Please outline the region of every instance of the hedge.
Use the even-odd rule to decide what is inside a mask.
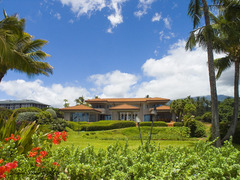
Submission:
[[[69,127],[75,131],[96,131],[107,130],[123,128],[128,127],[132,127],[136,126],[135,122],[133,121],[128,121],[110,120],[105,120],[107,121],[89,122],[91,123],[85,122],[77,122],[67,121],[68,127]]]
[[[163,127],[167,127],[168,126],[166,122],[162,121],[155,121],[157,122],[153,122],[153,126],[155,127],[159,126]],[[140,122],[140,124],[139,122],[140,126],[151,126],[152,122]]]
[[[176,122],[172,125],[175,127],[180,127],[184,126],[183,122]]]

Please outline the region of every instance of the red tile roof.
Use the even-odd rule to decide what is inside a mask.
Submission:
[[[120,105],[113,107],[108,108],[111,110],[139,110],[139,108],[138,107],[126,104],[121,104],[123,105]]]
[[[76,105],[78,106],[73,106],[59,109],[59,110],[64,111],[91,111],[102,112],[98,110],[88,106],[82,105]]]
[[[160,106],[155,109],[158,111],[170,111],[170,107],[165,105],[161,106]]]
[[[155,98],[106,98],[102,99],[100,98],[94,99],[90,99],[86,100],[86,102],[91,103],[100,103],[100,102],[102,103],[106,102],[111,103],[109,102],[115,103],[113,102],[118,103],[124,102],[122,103],[131,102],[167,102],[171,99],[161,98],[157,98],[157,97]]]

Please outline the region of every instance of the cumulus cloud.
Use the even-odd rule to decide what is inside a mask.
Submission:
[[[155,13],[155,14],[152,18],[152,22],[159,21],[161,20],[161,14],[159,13]]]
[[[156,1],[154,0],[139,0],[138,7],[139,10],[135,12],[134,11],[134,15],[140,18],[144,15],[147,14],[147,10],[151,8],[152,3]]]
[[[63,5],[70,6],[72,11],[77,14],[78,17],[85,14],[90,15],[91,15],[92,12],[97,11],[101,11],[105,6],[106,8],[105,0],[60,0]]]
[[[2,81],[0,84],[0,91],[2,91],[6,93],[6,94],[16,98],[17,99],[29,99],[36,100],[40,102],[48,104],[54,107],[63,107],[64,102],[63,101],[64,99],[68,99],[70,105],[75,105],[74,100],[75,99],[82,95],[85,97],[89,96],[89,93],[85,88],[79,87],[68,86],[64,87],[63,85],[59,84],[53,84],[52,86],[48,87],[44,86],[43,82],[40,79],[33,81],[18,80],[10,81]]]
[[[201,48],[197,48],[192,51],[185,51],[185,41],[180,41],[173,46],[172,46],[167,55],[160,59],[156,59],[150,58],[143,64],[142,69],[145,76],[152,77],[152,80],[148,81],[142,82],[136,93],[136,97],[141,97],[147,94],[151,96],[160,96],[169,98],[173,99],[178,98],[183,98],[189,96],[187,95],[196,96],[206,95],[210,94],[209,86],[209,82],[207,62],[207,55],[206,51]],[[233,78],[233,76],[227,76],[223,74],[222,79],[228,79],[218,84],[218,90],[223,94],[228,95],[232,95],[232,93],[230,85],[227,85],[226,81],[229,81],[229,78]],[[224,56],[222,55],[217,55],[216,57]],[[226,91],[226,86],[229,87]]]
[[[108,29],[107,32],[112,33],[112,29],[118,25],[119,24],[123,23],[122,8],[122,4],[127,0],[111,0],[111,3],[109,4],[109,8],[113,10],[114,12],[114,13],[108,16],[108,20],[109,20],[111,24],[111,28]]]
[[[104,97],[128,97],[132,96],[131,93],[132,89],[134,88],[133,86],[137,84],[138,78],[136,75],[127,73],[123,73],[118,70],[104,74],[96,74],[89,77],[90,81],[94,82],[94,83],[98,88],[99,93],[102,93],[98,95],[103,98]]]

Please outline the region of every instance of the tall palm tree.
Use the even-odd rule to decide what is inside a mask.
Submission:
[[[6,12],[4,11],[5,18],[0,21],[0,82],[8,70],[13,70],[25,73],[30,76],[42,74],[47,75],[52,74],[53,67],[48,64],[47,62],[43,62],[44,59],[49,56],[49,55],[41,50],[43,46],[48,42],[40,39],[33,40],[33,37],[24,31],[25,22],[24,18],[19,20],[16,16],[7,16]]]
[[[208,64],[209,78],[211,94],[211,98],[212,118],[212,136],[214,139],[218,138],[215,143],[216,148],[221,146],[219,127],[218,103],[217,98],[216,81],[214,67],[213,46],[212,42],[213,32],[212,28],[210,24],[209,8],[208,7],[207,0],[191,0],[189,5],[188,14],[191,18],[193,22],[193,27],[194,29],[198,27],[200,23],[201,18],[204,16],[206,31],[205,38],[208,57]],[[186,49],[190,49],[191,50],[196,44],[196,40],[195,42],[192,38],[187,42],[186,47]],[[215,4],[218,1],[214,1]]]
[[[222,142],[229,139],[230,137],[234,135],[236,128],[238,119],[239,101],[239,74],[240,52],[240,0],[224,0],[223,7],[220,16],[216,17],[212,15],[214,24],[213,25],[214,31],[216,35],[214,42],[214,47],[217,52],[224,52],[227,56],[215,60],[215,66],[218,70],[217,74],[217,78],[221,77],[222,72],[228,68],[232,65],[236,66],[235,67],[234,82],[234,102],[233,119],[226,135],[223,137]]]

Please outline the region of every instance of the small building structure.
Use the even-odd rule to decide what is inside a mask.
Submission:
[[[37,101],[33,100],[6,100],[4,101],[0,101],[0,107],[1,107],[13,110],[16,109],[24,107],[36,107],[41,109],[44,108],[48,108],[49,106],[49,105],[41,103]]]
[[[154,115],[151,113],[154,108],[157,112],[156,119],[158,121],[164,121],[168,122],[172,121],[172,113],[170,113],[170,107],[165,105],[170,99],[155,97],[157,98],[108,98],[100,99],[102,98],[90,99],[86,100],[87,103],[91,105],[91,107],[83,105],[76,106],[59,109],[64,112],[64,119],[72,121],[86,121],[90,122],[102,120],[128,120],[135,121],[137,116],[141,121],[151,121]]]
[[[94,122],[99,120],[99,116],[101,112],[101,111],[98,110],[88,106],[84,105],[79,105],[70,107],[63,108],[59,109],[64,112],[64,119],[70,121],[79,122],[83,121],[90,122]]]

